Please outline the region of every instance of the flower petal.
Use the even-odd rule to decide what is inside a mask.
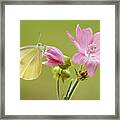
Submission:
[[[61,64],[62,63],[59,63],[54,61],[54,62],[50,60],[42,62],[42,64],[50,66],[57,66]]]
[[[90,61],[85,64],[87,69],[88,74],[91,78],[93,76],[95,72],[98,65],[98,63],[96,61],[92,62],[94,61]]]
[[[95,54],[96,59],[100,65],[100,50],[98,48]]]
[[[56,56],[50,53],[45,53],[46,56],[48,60],[51,59],[52,60],[59,61],[63,61],[62,57],[58,55]]]
[[[79,44],[82,44],[80,42],[82,38],[82,31],[79,25],[79,23],[76,28],[76,38]]]
[[[75,53],[72,59],[75,64],[85,64],[87,61],[87,56],[86,58],[85,54],[78,52],[80,53]]]
[[[75,46],[77,48],[80,50],[80,46],[77,42],[72,36],[69,32],[66,32],[66,33],[71,41]]]
[[[96,49],[100,49],[100,32],[96,32],[98,33],[95,33],[93,41],[93,43],[97,44],[96,45]]]
[[[53,54],[54,55],[58,55],[58,54],[62,56],[63,56],[63,54],[58,48],[50,46],[47,46],[47,52]]]
[[[86,50],[88,45],[89,44],[90,44],[93,38],[93,33],[91,28],[84,28],[86,29],[82,29],[82,38],[80,40],[80,47],[84,50]]]

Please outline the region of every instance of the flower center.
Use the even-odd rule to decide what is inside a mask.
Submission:
[[[96,44],[89,44],[86,51],[87,56],[94,57],[96,52]]]

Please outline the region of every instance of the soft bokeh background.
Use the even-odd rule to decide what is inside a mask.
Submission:
[[[40,42],[44,44],[54,46],[58,48],[66,55],[72,57],[74,53],[75,53],[77,49],[74,46],[70,41],[66,34],[66,31],[69,31],[75,38],[75,33],[76,25],[79,24],[81,28],[90,27],[92,28],[94,33],[100,31],[100,21],[98,20],[21,20],[20,23],[20,46],[31,45],[37,44],[39,35],[40,32],[42,35]],[[57,99],[56,94],[56,80],[53,78],[52,73],[52,67],[49,67],[44,65],[42,69],[42,72],[39,78],[35,80],[31,81],[20,79],[20,99],[23,100],[55,100]],[[72,98],[72,100],[99,100],[100,98],[100,68],[98,68],[94,76],[95,77],[90,78],[87,80],[80,82]],[[69,80],[66,80],[64,84],[61,81],[63,91],[62,92],[63,94],[66,89],[68,84],[69,84]],[[71,78],[74,77],[74,71],[70,68],[71,74]]]

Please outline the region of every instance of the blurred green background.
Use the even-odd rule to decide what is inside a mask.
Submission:
[[[21,20],[20,23],[20,46],[31,45],[37,44],[39,35],[40,32],[42,35],[40,42],[46,45],[49,45],[54,46],[58,48],[66,55],[72,57],[73,55],[76,51],[77,50],[71,42],[66,34],[66,31],[69,31],[75,38],[75,31],[77,24],[79,24],[81,28],[90,27],[92,28],[94,33],[100,31],[100,21],[98,20]],[[52,72],[52,67],[50,67],[43,65],[42,72],[39,78],[35,80],[31,81],[24,80],[20,79],[20,99],[23,100],[55,100],[57,99],[56,94],[56,81],[53,77]],[[80,82],[72,98],[72,100],[99,100],[100,98],[100,68],[97,68],[95,75],[87,80]],[[62,92],[63,94],[66,89],[70,81],[69,82],[69,79],[64,82],[64,85],[61,81],[63,91]],[[74,78],[74,71],[70,68],[71,74],[71,78]],[[78,67],[77,64],[76,67]]]

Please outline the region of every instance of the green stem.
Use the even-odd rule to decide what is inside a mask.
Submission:
[[[68,88],[64,99],[67,100],[68,98],[68,94],[70,90],[72,83],[72,79],[71,81]]]
[[[60,75],[59,74],[56,84],[57,89],[56,87],[57,91],[57,99],[60,99]]]
[[[77,87],[77,86],[79,82],[78,78],[73,85],[69,94],[68,99],[69,100],[74,92],[76,87]]]

